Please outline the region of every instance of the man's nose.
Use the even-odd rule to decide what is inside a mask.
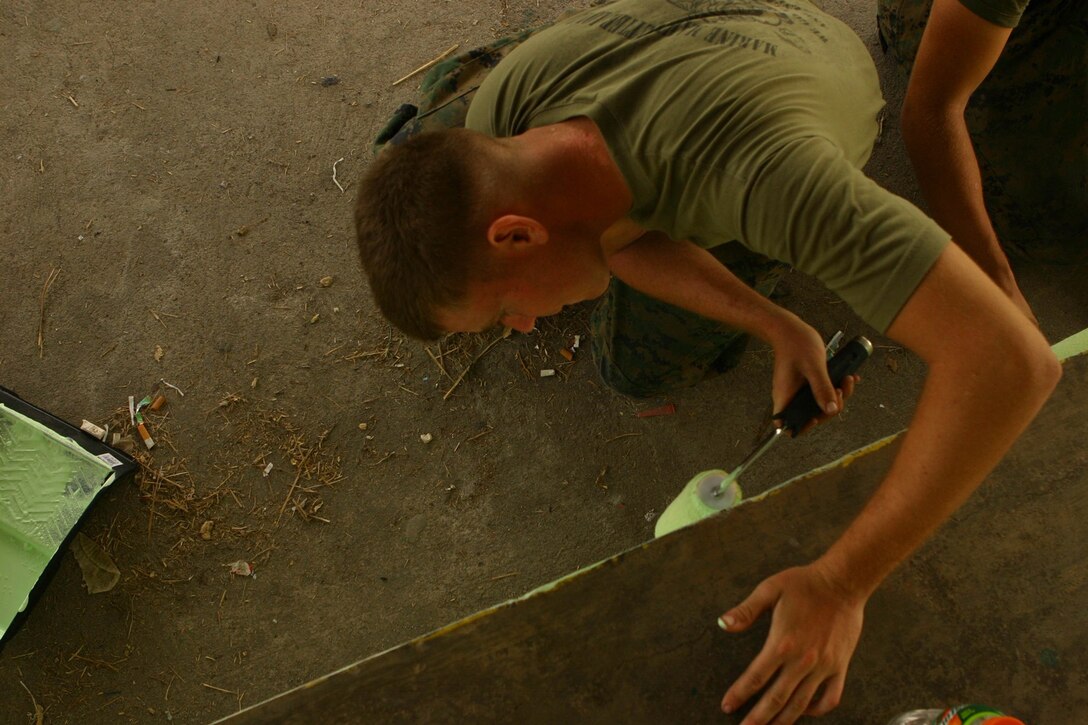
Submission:
[[[523,333],[530,333],[535,327],[536,318],[523,315],[511,314],[506,314],[501,319],[502,324],[513,329]]]

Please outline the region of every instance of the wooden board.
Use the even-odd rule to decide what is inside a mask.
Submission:
[[[767,619],[744,635],[727,635],[717,628],[715,618],[772,572],[813,559],[829,545],[857,513],[888,468],[898,441],[801,478],[764,498],[604,561],[554,584],[347,667],[250,708],[226,720],[231,723],[394,722],[740,722],[719,713],[719,698],[760,649],[767,631]],[[989,480],[923,548],[891,577],[872,599],[841,707],[823,722],[881,724],[898,711],[960,701],[991,703],[1034,723],[1071,722],[1088,710],[1088,444],[1088,356],[1069,359],[1057,393]]]

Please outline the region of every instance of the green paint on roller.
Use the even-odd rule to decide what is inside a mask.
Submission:
[[[660,537],[694,523],[723,510],[733,508],[741,502],[742,492],[735,480],[725,470],[715,469],[700,473],[691,479],[679,496],[673,500],[659,518],[655,527],[655,537]]]
[[[1060,361],[1064,361],[1075,356],[1088,353],[1088,329],[1085,329],[1053,345],[1052,350]]]
[[[720,470],[706,471],[693,478],[678,497],[669,506],[659,519],[655,529],[655,536],[659,537],[699,521],[717,512],[734,506],[740,501],[741,493],[736,481],[743,472],[766,452],[787,431],[797,432],[822,412],[809,385],[805,383],[781,411],[774,416],[781,422],[755,446],[745,459],[730,474]],[[865,336],[857,336],[841,347],[837,344],[843,334],[839,331],[828,344],[828,374],[833,384],[838,388],[846,376],[855,373],[871,355],[873,346]]]

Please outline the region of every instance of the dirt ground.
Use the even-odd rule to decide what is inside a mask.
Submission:
[[[586,307],[543,322],[532,335],[454,337],[427,348],[392,331],[375,312],[356,260],[350,214],[357,180],[368,162],[370,142],[398,104],[413,101],[420,77],[392,83],[455,44],[466,50],[584,3],[410,0],[394,3],[87,3],[19,0],[0,5],[0,49],[7,68],[0,83],[0,302],[0,383],[65,419],[105,421],[164,379],[181,389],[150,422],[159,446],[142,456],[141,476],[105,492],[81,529],[109,551],[123,576],[112,592],[89,596],[69,552],[24,625],[0,654],[0,722],[33,722],[36,706],[48,723],[207,722],[651,538],[654,518],[696,471],[736,464],[768,418],[771,360],[767,347],[754,343],[739,368],[688,391],[640,402],[603,388],[590,362]],[[749,474],[746,490],[756,492],[907,424],[925,370],[916,358],[876,335],[819,284],[792,274],[779,299],[823,333],[870,334],[878,346],[858,392],[841,419],[779,449]],[[1024,268],[1021,283],[1051,341],[1088,326],[1088,299],[1075,270]],[[918,199],[893,119],[869,166],[872,176],[909,199]],[[871,3],[825,5],[855,28],[877,58],[894,120],[903,87],[879,55]],[[636,413],[670,402],[675,415],[639,418]],[[559,356],[576,334],[584,340],[572,363]],[[234,576],[229,563],[252,562],[255,577]]]

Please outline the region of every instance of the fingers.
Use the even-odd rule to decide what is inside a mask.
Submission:
[[[722,699],[722,710],[727,713],[733,712],[762,689],[774,678],[773,683],[746,716],[741,725],[791,725],[803,715],[822,716],[837,707],[840,701],[845,680],[845,674],[829,676],[825,672],[814,670],[817,658],[814,653],[784,668],[780,659],[789,654],[784,647],[779,647],[778,654],[766,647]]]
[[[775,650],[767,646],[723,698],[722,709],[727,713],[735,710],[761,690],[774,678],[773,684],[767,689],[744,719],[742,725],[786,724],[793,723],[807,711],[814,696],[827,675],[813,671],[818,658],[814,652],[800,658],[787,665],[781,661],[790,656],[790,648],[783,642]]]
[[[729,632],[741,632],[749,628],[759,617],[763,612],[773,607],[777,600],[780,593],[777,587],[765,580],[743,602],[719,617],[718,623],[721,628]]]
[[[834,393],[836,409],[836,413],[821,416],[820,420],[825,420],[831,417],[831,415],[837,414],[845,409],[845,403],[853,394],[857,384],[861,379],[859,375],[851,374],[844,377],[840,383],[839,387],[834,389]]]
[[[776,653],[765,644],[763,650],[723,697],[722,708],[724,712],[729,713],[739,707],[764,686],[774,674],[778,666],[775,662],[780,658],[780,653]],[[728,632],[742,632],[751,626],[763,612],[774,607],[780,595],[780,589],[769,580],[763,580],[746,600],[721,616],[718,621],[719,625]]]
[[[826,367],[821,363],[820,368],[805,370],[805,376],[810,385],[815,399],[824,413],[828,415],[835,415],[841,408],[841,404],[837,390],[831,381]]]
[[[732,713],[765,687],[777,671],[780,665],[781,654],[765,644],[761,652],[740,677],[736,680],[723,697],[721,707],[724,713]],[[751,715],[744,722],[750,722]],[[780,704],[785,705],[785,699]]]
[[[842,395],[843,401],[850,398],[853,394],[857,383],[860,382],[860,376],[851,374],[853,375],[848,375],[843,379],[839,389]]]
[[[762,702],[750,713],[749,717],[755,717],[757,722],[769,722],[773,725],[790,725],[806,713],[809,705],[817,691],[822,681],[821,677],[813,673],[805,677],[796,688],[786,704],[777,714],[769,712],[766,718],[759,710]]]
[[[853,394],[857,384],[862,379],[857,375],[847,375],[842,380],[840,388],[835,389],[835,398],[838,412],[842,412],[845,408],[845,403]],[[815,426],[832,418],[834,415],[823,414],[815,418],[803,427],[796,435],[802,434],[808,431]]]
[[[821,716],[826,714],[837,707],[840,702],[845,682],[845,673],[840,673],[828,679],[824,684],[823,694],[816,700],[809,705],[804,714],[812,716]]]

